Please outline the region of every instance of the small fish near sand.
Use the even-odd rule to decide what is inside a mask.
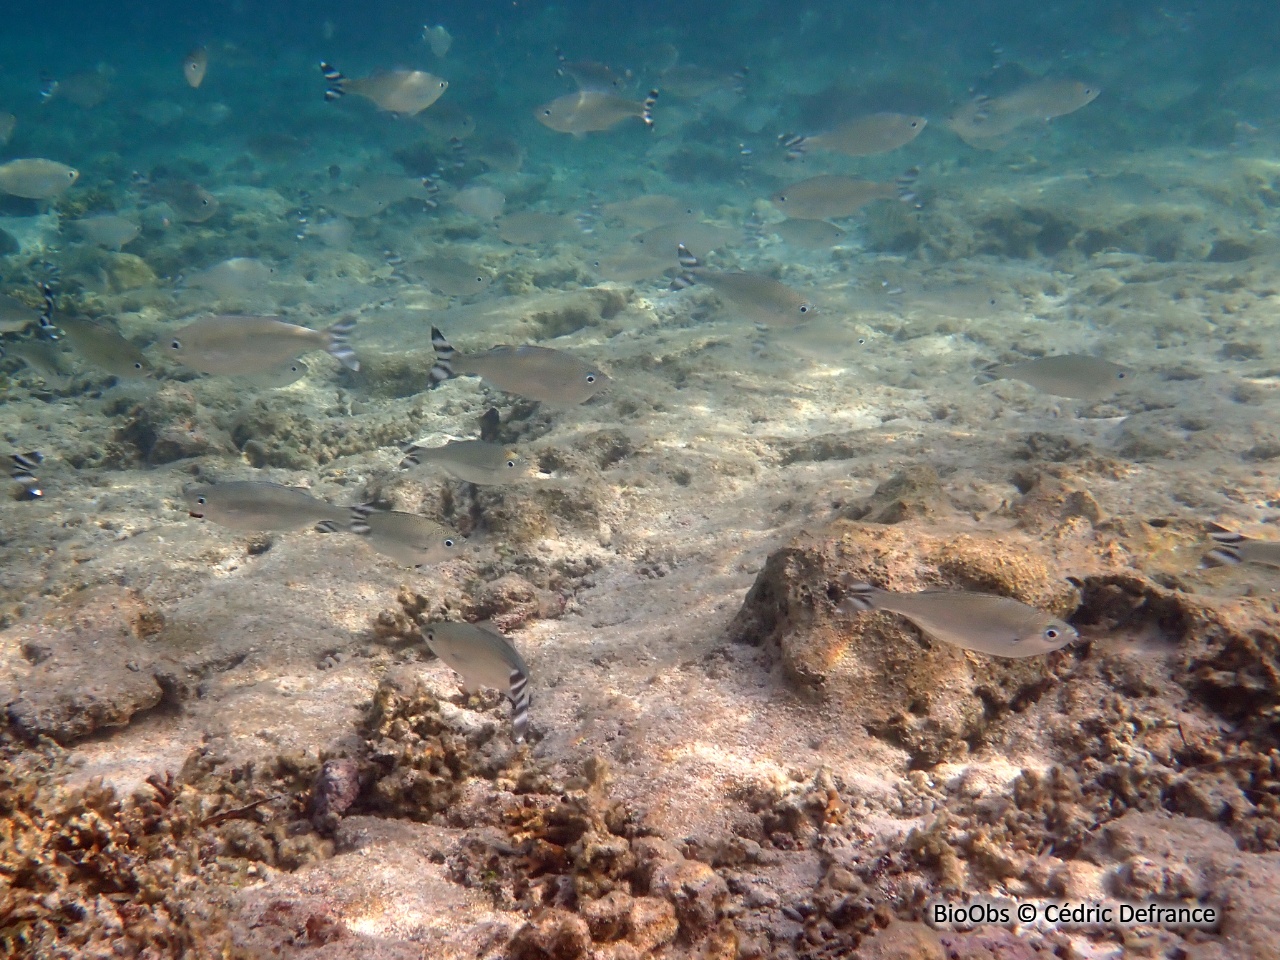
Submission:
[[[12,160],[0,166],[0,192],[32,200],[46,200],[60,195],[79,180],[79,171],[65,164],[42,158],[25,158]]]
[[[925,117],[888,112],[882,112],[852,119],[825,132],[809,136],[786,134],[779,138],[790,159],[798,159],[811,149],[833,152],[856,158],[888,153],[908,144],[922,132],[927,124]]]
[[[581,137],[587,133],[607,131],[627,119],[636,118],[641,120],[646,128],[652,129],[654,124],[652,110],[659,96],[657,89],[651,89],[643,101],[632,100],[611,92],[589,89],[564,95],[540,106],[533,113],[538,122],[554,131]]]
[[[685,289],[698,283],[706,283],[729,300],[748,318],[768,326],[782,327],[795,325],[811,318],[815,313],[815,306],[809,298],[778,280],[761,274],[737,271],[730,272],[709,270],[681,243],[677,248],[677,256],[680,272],[669,285],[672,290]]]
[[[196,46],[183,58],[182,65],[183,78],[192,89],[198,89],[202,84],[206,76],[209,60],[207,50],[202,46]]]
[[[887,611],[906,618],[926,634],[961,648],[1002,658],[1022,658],[1048,654],[1078,639],[1078,633],[1071,625],[1039,609],[1006,597],[966,591],[932,591],[901,593],[884,590],[865,583],[845,583],[846,594],[836,608],[839,614],[852,615],[869,611]]]
[[[1215,565],[1237,565],[1243,563],[1248,563],[1280,569],[1280,541],[1272,541],[1252,539],[1236,532],[1218,530],[1212,531],[1210,535],[1215,544],[1215,548],[1207,552],[1205,559]]]
[[[344,525],[348,519],[348,510],[314,497],[302,489],[265,481],[231,481],[214,484],[192,484],[184,488],[183,493],[191,518],[206,520],[234,530],[248,532],[287,532],[327,522]]]
[[[40,323],[41,314],[39,310],[10,295],[0,295],[0,334],[13,333],[19,333],[31,326]]]
[[[509,639],[488,624],[442,622],[427,623],[422,628],[422,634],[430,650],[461,676],[463,692],[470,693],[481,687],[495,688],[503,691],[511,703],[514,738],[517,742],[523,741],[527,735],[531,697],[528,688],[530,673],[528,665]]]
[[[180,221],[191,223],[203,223],[215,215],[219,208],[219,202],[211,193],[196,183],[177,179],[163,179],[146,185],[148,194],[167,204]]]
[[[74,227],[87,242],[106,249],[119,250],[138,236],[141,228],[139,224],[127,218],[109,214],[104,214],[73,221],[69,224]]]
[[[328,84],[324,97],[331,102],[350,94],[364,98],[375,104],[379,110],[406,117],[415,115],[427,109],[441,97],[449,86],[448,81],[426,71],[396,70],[376,73],[363,78],[347,78],[327,62],[321,62],[320,69]]]
[[[153,368],[141,349],[107,325],[84,317],[60,317],[54,321],[55,298],[52,289],[48,284],[42,284],[40,288],[45,300],[45,309],[40,318],[41,329],[48,335],[54,330],[61,330],[76,355],[93,366],[120,378],[142,378],[151,376]]]
[[[460,480],[481,485],[494,485],[512,482],[524,475],[526,464],[519,452],[509,447],[480,440],[448,441],[443,446],[427,447],[411,444],[404,449],[404,456],[399,465],[400,469],[408,471],[436,466]]]
[[[326,329],[318,330],[293,324],[271,316],[215,315],[194,321],[164,340],[167,354],[191,368],[207,374],[237,376],[260,374],[281,370],[291,361],[308,352],[324,350],[348,369],[358,371],[361,367],[348,339],[357,322],[349,316]]]
[[[876,200],[895,199],[908,203],[915,202],[914,184],[919,171],[913,168],[891,182],[879,182],[846,175],[819,175],[790,185],[774,193],[769,199],[777,209],[790,218],[814,220],[838,219],[854,215],[864,206]]]
[[[363,538],[375,551],[415,568],[455,559],[462,554],[465,541],[455,532],[427,517],[406,512],[378,510],[368,505],[350,507],[351,517],[348,527],[349,532]]]
[[[1072,113],[1093,102],[1102,91],[1097,85],[1074,80],[1045,78],[998,97],[977,97],[961,108],[946,121],[946,126],[969,145],[981,149],[997,149],[1020,127],[1035,123],[1046,123],[1052,119]]]
[[[437,328],[431,327],[431,337],[437,359],[429,374],[433,386],[453,377],[465,375],[478,376],[499,390],[550,404],[575,405],[590,399],[607,384],[608,378],[597,368],[563,351],[533,345],[515,346],[501,345],[479,353],[467,355],[459,354]]]
[[[980,384],[1000,379],[1017,379],[1044,393],[1080,400],[1098,400],[1106,398],[1130,383],[1135,372],[1132,368],[1087,355],[1060,355],[1011,364],[991,366],[974,378]]]

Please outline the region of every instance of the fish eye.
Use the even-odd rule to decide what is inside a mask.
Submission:
[[[135,370],[140,370],[143,368],[141,362],[134,362],[133,366]]]
[[[786,202],[787,198],[785,195],[780,195],[775,199],[779,202]]]
[[[483,283],[484,281],[484,277],[482,276],[478,276],[475,278],[477,283]]]
[[[863,338],[858,338],[856,342],[859,345],[865,345],[867,339]]]
[[[207,505],[207,497],[202,496],[197,499],[197,505]]]
[[[551,112],[552,113],[550,109],[546,109],[542,112],[544,116],[551,116]]]
[[[514,459],[510,459],[506,461],[506,466],[509,468],[515,468],[517,464]]]
[[[1050,627],[1044,631],[1044,635],[1045,639],[1052,641],[1057,639],[1060,635],[1060,633],[1056,628]]]
[[[181,349],[181,341],[175,339],[175,340],[171,341],[171,348],[177,350]]]
[[[444,545],[449,548],[452,548],[456,542],[452,539],[447,539],[444,541]]]
[[[809,304],[805,303],[799,307],[799,312],[802,314],[807,314],[811,308]]]
[[[1127,373],[1122,371],[1117,374],[1117,379],[1125,379],[1127,375]]]
[[[596,382],[596,374],[588,374],[585,381],[589,384],[592,384]]]
[[[909,124],[911,129],[914,129],[919,126],[918,121],[913,121]]]

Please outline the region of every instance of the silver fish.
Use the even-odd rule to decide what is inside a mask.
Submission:
[[[562,96],[537,108],[534,115],[539,122],[553,131],[581,136],[587,133],[607,130],[628,118],[638,118],[649,128],[653,127],[652,109],[658,97],[658,90],[651,90],[644,101],[631,100],[614,93],[588,89]]]
[[[381,511],[366,505],[350,507],[351,518],[348,527],[349,531],[364,538],[373,549],[409,566],[418,567],[454,559],[461,554],[465,542],[457,533],[424,516],[398,511]]]
[[[927,634],[958,647],[1003,658],[1021,658],[1050,653],[1079,638],[1078,633],[1071,625],[1036,608],[1007,597],[964,591],[928,591],[913,593],[894,593],[863,583],[846,585],[846,594],[836,609],[840,614],[855,614],[866,611],[883,610],[905,617]]]
[[[1015,379],[1020,380],[1043,392],[1058,396],[1084,400],[1097,400],[1111,395],[1129,382],[1135,371],[1131,368],[1088,355],[1060,355],[1012,364],[993,366],[979,374],[975,381],[984,383],[999,379]]]
[[[69,361],[71,354],[63,350],[60,342],[43,339],[29,338],[21,340],[5,342],[0,350],[0,356],[13,356],[38,375],[50,389],[67,389],[72,383],[74,370]]]
[[[203,46],[195,46],[184,58],[182,62],[182,70],[184,78],[189,86],[194,89],[199,88],[204,80],[208,66],[208,52]]]
[[[138,236],[140,232],[140,226],[135,222],[123,217],[112,215],[100,215],[73,221],[72,224],[89,243],[109,249],[118,250]]]
[[[213,375],[249,375],[277,371],[304,353],[325,350],[349,369],[359,371],[360,365],[347,339],[357,321],[349,317],[322,331],[291,324],[271,316],[216,315],[203,318],[184,327],[165,340],[168,354],[193,369]]]
[[[684,289],[697,283],[705,283],[730,300],[753,321],[772,326],[791,326],[811,318],[815,312],[814,304],[802,294],[778,280],[759,274],[738,271],[728,272],[709,270],[681,243],[676,250],[681,271],[670,284],[672,290]]]
[[[262,290],[276,276],[276,269],[256,258],[246,257],[236,257],[225,260],[189,276],[186,281],[188,286],[201,288],[209,291],[221,298],[231,299],[244,296]]]
[[[29,451],[24,453],[15,453],[10,456],[10,476],[22,488],[18,499],[29,500],[41,499],[45,494],[35,473],[44,460],[44,455],[38,451]]]
[[[78,170],[56,161],[38,158],[12,160],[0,166],[0,192],[29,199],[47,199],[58,196],[75,183],[80,175]]]
[[[582,403],[601,390],[609,379],[595,367],[565,352],[538,346],[498,346],[474,355],[460,355],[436,327],[430,332],[437,359],[429,374],[433,385],[459,375],[477,375],[500,390],[544,402],[569,405]]]
[[[62,318],[55,325],[64,332],[76,355],[81,357],[92,365],[118,377],[127,378],[149,377],[153,371],[151,363],[137,346],[106,325],[84,318]]]
[[[7,295],[0,295],[0,334],[11,333],[18,333],[39,322],[40,318],[39,311],[14,297]]]
[[[525,474],[526,464],[518,452],[508,447],[480,440],[450,441],[439,447],[408,446],[399,467],[407,471],[434,464],[459,480],[480,485],[493,485],[512,482]]]
[[[999,147],[1003,140],[1023,125],[1042,122],[1077,111],[1090,103],[1102,92],[1099,86],[1078,81],[1046,78],[1034,82],[1002,96],[977,98],[960,109],[946,122],[946,126],[969,145],[980,148]]]
[[[300,358],[290,361],[280,368],[243,378],[256,387],[267,389],[280,389],[291,385],[306,377],[310,371],[308,367]]]
[[[925,128],[927,121],[924,117],[887,112],[881,112],[853,119],[822,133],[810,136],[785,135],[780,139],[787,148],[789,157],[798,158],[810,148],[839,153],[852,157],[862,157],[891,152],[914,140]]]
[[[1280,569],[1280,541],[1264,541],[1248,538],[1238,533],[1223,531],[1211,532],[1211,538],[1215,541],[1216,547],[1207,553],[1206,558],[1218,564],[1233,565],[1243,563],[1251,563]]]
[[[198,184],[183,180],[165,179],[148,184],[148,193],[167,204],[180,220],[191,223],[203,223],[216,214],[220,205],[214,196]]]
[[[527,732],[531,696],[528,690],[530,671],[528,665],[507,637],[489,625],[449,622],[436,622],[423,625],[422,632],[429,649],[461,676],[464,692],[471,692],[480,686],[503,690],[512,704],[514,737],[517,742],[523,741]]]
[[[470,296],[482,293],[492,284],[493,276],[488,270],[455,257],[434,257],[424,261],[413,263],[408,272],[422,276],[434,290],[447,296]]]
[[[571,234],[573,225],[569,219],[562,215],[530,210],[523,210],[503,215],[498,222],[498,235],[505,242],[515,245],[534,245],[553,242]]]
[[[810,220],[790,218],[771,225],[767,228],[772,231],[790,246],[808,249],[826,249],[836,245],[847,236],[846,231],[824,220]]]
[[[426,71],[396,70],[377,73],[363,78],[347,78],[328,63],[322,62],[320,68],[328,84],[325,94],[326,101],[334,101],[349,93],[369,100],[381,110],[403,116],[414,116],[434,104],[448,88],[449,82]]]
[[[843,175],[819,175],[790,185],[770,196],[771,202],[783,213],[792,218],[817,220],[838,219],[854,215],[865,205],[879,199],[898,199],[908,203],[916,198],[911,188],[917,174],[913,169],[891,182],[881,182]]]
[[[345,524],[348,519],[348,510],[318,499],[301,489],[264,481],[232,481],[215,484],[192,484],[183,489],[191,517],[208,521],[236,530],[247,531],[287,532],[326,522]]]

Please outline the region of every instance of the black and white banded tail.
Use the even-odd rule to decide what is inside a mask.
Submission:
[[[348,529],[353,534],[366,536],[370,534],[372,528],[368,522],[368,517],[378,509],[371,504],[362,504],[350,507],[350,518]]]
[[[652,129],[654,125],[654,121],[652,115],[652,109],[656,103],[660,92],[655,88],[650,90],[647,96],[643,102],[641,118],[647,128]]]
[[[349,336],[356,326],[356,319],[352,317],[347,317],[327,329],[328,340],[327,351],[345,367],[353,371],[360,371],[360,364],[349,342]]]
[[[42,498],[44,495],[35,472],[44,459],[44,455],[37,451],[31,451],[23,453],[16,453],[11,455],[11,478],[22,486],[22,491],[18,499],[34,500]]]
[[[57,339],[56,324],[52,321],[55,308],[55,298],[52,286],[47,282],[39,282],[38,287],[43,302],[38,321],[41,333],[49,339]]]
[[[808,138],[802,135],[792,134],[783,134],[778,137],[779,142],[786,150],[786,160],[797,160],[803,157],[807,152]]]
[[[346,92],[345,87],[346,77],[328,62],[321,61],[319,67],[327,83],[327,87],[324,96],[325,100],[331,102],[343,97]]]
[[[853,583],[846,585],[844,596],[837,607],[837,612],[845,614],[852,614],[876,610],[875,598],[878,588],[866,583]]]
[[[1243,560],[1240,547],[1249,539],[1238,533],[1225,531],[1216,531],[1209,534],[1215,543],[1215,548],[1207,552],[1206,557],[1211,559],[1223,565],[1231,565],[1240,564]]]
[[[421,466],[421,461],[417,455],[422,448],[411,441],[401,445],[401,450],[404,455],[397,467],[402,470],[409,470]]]
[[[517,668],[512,668],[510,675],[510,685],[508,695],[512,703],[512,717],[514,738],[516,742],[521,742],[525,739],[528,727],[531,698],[528,689],[529,677],[525,672]]]
[[[442,332],[433,326],[431,330],[431,343],[436,356],[436,360],[429,373],[432,387],[456,376],[452,363],[457,352],[445,337]]]
[[[677,260],[680,271],[672,280],[669,285],[669,289],[674,290],[686,289],[694,285],[697,281],[693,271],[701,267],[701,262],[683,243],[679,243],[677,249]]]

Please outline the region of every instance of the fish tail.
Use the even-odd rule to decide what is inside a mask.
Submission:
[[[398,466],[399,469],[408,470],[421,466],[421,462],[417,455],[420,447],[412,443],[408,443],[401,448],[404,455]]]
[[[1239,533],[1222,531],[1223,532],[1212,532],[1211,537],[1215,542],[1216,546],[1206,554],[1206,559],[1211,558],[1221,565],[1233,565],[1241,563],[1243,559],[1239,548],[1248,539]]]
[[[430,371],[429,375],[432,386],[457,376],[452,364],[457,352],[438,328],[431,327],[431,342],[436,355],[436,360]]]
[[[778,139],[781,145],[786,148],[786,159],[791,160],[797,160],[803,157],[807,152],[808,138],[802,135],[792,134],[782,134]]]
[[[525,738],[528,726],[531,697],[528,691],[528,676],[522,670],[513,669],[510,674],[509,697],[512,703],[512,716],[515,742],[522,742]]]
[[[349,343],[348,337],[356,325],[356,319],[352,317],[347,317],[333,325],[325,331],[328,337],[327,351],[338,360],[344,367],[357,372],[360,368],[360,364],[354,352]]]
[[[999,366],[998,364],[991,364],[977,373],[974,378],[974,383],[980,385],[990,383],[1002,378],[996,372]]]
[[[359,535],[367,535],[372,531],[367,519],[377,509],[370,504],[353,505],[350,509],[350,518],[348,526],[349,532]]]
[[[742,66],[736,71],[732,75],[734,81],[733,92],[740,97],[746,94],[746,87],[750,71],[747,66]]]
[[[27,451],[29,452],[12,454],[10,458],[12,465],[11,478],[23,487],[20,498],[30,500],[43,498],[43,491],[34,472],[44,459],[43,454],[38,451]]]
[[[920,172],[918,167],[912,167],[900,174],[895,180],[898,199],[903,202],[919,205],[915,187]]]
[[[851,583],[846,586],[846,594],[836,608],[838,613],[847,614],[854,614],[877,609],[874,598],[879,589],[867,583]]]
[[[40,282],[38,287],[43,300],[43,305],[38,318],[39,325],[42,330],[47,331],[57,328],[52,319],[55,307],[55,300],[52,286],[46,282]]]
[[[701,262],[682,242],[677,245],[677,260],[680,271],[670,282],[669,289],[674,290],[684,290],[696,284],[696,278],[693,271],[701,266]]]
[[[336,521],[327,520],[317,522],[313,528],[314,532],[325,533],[334,533],[338,532],[342,529]]]
[[[654,125],[652,114],[652,109],[658,98],[659,92],[656,88],[650,90],[647,96],[643,102],[642,109],[640,116],[647,128],[652,129]]]
[[[56,92],[59,86],[59,80],[47,75],[42,75],[39,93],[42,102],[50,99]]]
[[[345,88],[346,78],[337,69],[327,62],[321,60],[319,67],[327,82],[327,86],[324,96],[326,101],[334,101],[344,96],[346,92]]]

